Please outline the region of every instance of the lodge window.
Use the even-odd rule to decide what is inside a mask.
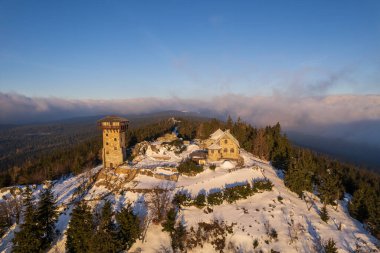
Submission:
[[[114,150],[117,150],[117,147],[114,147]]]
[[[106,154],[109,154],[109,151],[107,149]]]
[[[108,145],[108,142],[106,142],[106,145]]]
[[[227,148],[224,148],[224,153],[227,153]]]
[[[214,150],[211,150],[211,153],[214,154]]]
[[[234,153],[234,149],[232,147],[230,150],[230,153]]]
[[[227,144],[228,142],[228,140],[224,140],[224,143]]]
[[[108,133],[106,133],[106,136],[108,136]]]
[[[116,141],[116,138],[114,138],[114,141]]]

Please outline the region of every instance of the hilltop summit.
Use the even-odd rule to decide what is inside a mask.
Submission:
[[[320,216],[323,205],[313,193],[307,193],[305,198],[301,199],[284,185],[282,172],[274,168],[267,162],[257,158],[240,148],[240,155],[243,159],[242,165],[233,160],[227,161],[222,159],[206,165],[199,165],[191,160],[191,154],[203,150],[198,141],[183,142],[180,140],[167,142],[163,138],[153,141],[136,144],[136,155],[133,160],[115,170],[103,168],[99,166],[85,173],[51,182],[53,192],[56,196],[60,214],[56,227],[58,235],[50,252],[65,252],[66,236],[74,206],[81,201],[87,203],[95,212],[107,201],[111,202],[113,212],[118,212],[123,207],[131,204],[134,212],[140,219],[141,235],[128,252],[172,252],[174,234],[162,230],[162,225],[170,208],[177,206],[178,210],[174,222],[176,230],[179,226],[184,229],[186,236],[179,239],[188,252],[320,252],[329,239],[333,240],[340,252],[351,252],[355,250],[362,252],[377,252],[379,241],[369,234],[361,223],[350,217],[347,210],[349,194],[334,208],[327,205],[328,221],[323,221]],[[1,239],[0,252],[10,252],[12,247],[12,239],[19,226],[13,226]],[[2,202],[16,197],[15,192],[22,191],[26,187],[19,186],[1,189],[0,197]],[[153,204],[157,198],[166,199],[165,205],[160,206],[163,216],[161,221],[156,216],[157,207]],[[194,173],[186,173],[182,171],[184,165],[196,168]],[[34,185],[33,195],[37,196],[44,186]]]

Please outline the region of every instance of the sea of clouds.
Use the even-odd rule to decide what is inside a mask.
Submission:
[[[380,135],[374,126],[379,126],[380,118],[380,95],[337,95],[315,96],[295,97],[284,95],[260,96],[248,96],[233,94],[227,94],[206,99],[185,99],[176,97],[166,98],[149,97],[125,99],[65,99],[54,97],[30,97],[14,93],[0,93],[0,124],[24,123],[48,121],[74,117],[107,114],[135,114],[169,110],[176,110],[196,112],[206,115],[214,115],[225,118],[228,114],[235,118],[240,117],[244,120],[257,126],[263,126],[280,122],[285,130],[314,134],[330,137],[336,137],[350,139],[361,138],[366,142],[380,145]]]

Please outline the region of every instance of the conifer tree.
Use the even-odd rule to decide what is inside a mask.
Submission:
[[[290,188],[292,191],[297,193],[301,198],[304,191],[312,191],[313,185],[313,176],[315,169],[315,164],[310,153],[299,150],[297,155],[296,153],[296,157],[292,159],[288,170],[285,175],[284,182],[286,186]]]
[[[333,168],[329,168],[324,174],[320,176],[318,192],[322,202],[326,204],[334,204],[334,201],[337,200],[341,199],[343,196],[343,187],[341,178],[338,171]]]
[[[171,239],[171,243],[173,251],[176,252],[184,252],[186,245],[185,243],[187,234],[185,226],[181,223],[183,222],[179,222],[178,226],[175,229],[174,233],[172,233]]]
[[[73,210],[71,218],[67,232],[66,251],[69,253],[87,253],[91,252],[91,239],[94,229],[92,214],[89,206],[84,202],[79,202]]]
[[[369,218],[369,214],[367,206],[367,200],[368,192],[367,188],[363,185],[361,185],[361,187],[354,194],[349,205],[349,210],[352,216],[362,222],[368,219]]]
[[[106,201],[102,209],[98,227],[91,244],[91,251],[94,252],[104,253],[111,252],[117,252],[118,247],[116,237],[116,227],[112,219],[113,214],[111,202]]]
[[[41,247],[44,249],[48,248],[55,237],[55,222],[57,221],[58,215],[55,196],[53,195],[52,188],[48,187],[41,192],[39,196],[40,199],[38,203],[36,215],[36,220],[38,221],[37,230],[36,232],[38,233],[41,239]]]
[[[37,231],[37,223],[36,218],[35,207],[33,201],[32,191],[28,186],[23,195],[23,200],[24,216],[23,214],[24,220],[20,227],[20,231],[16,233],[13,242],[13,252],[18,253],[22,253],[41,252],[41,242],[38,236]]]
[[[324,250],[325,253],[336,253],[338,252],[336,246],[336,244],[334,240],[330,238],[323,246]]]
[[[324,205],[321,210],[320,212],[320,216],[322,220],[323,221],[327,223],[327,222],[329,219],[328,211],[327,210],[326,205]]]
[[[173,208],[171,208],[168,212],[166,221],[162,224],[163,228],[162,231],[165,231],[170,233],[171,235],[175,230],[175,226],[176,218],[177,214],[175,209]]]
[[[376,194],[374,188],[366,184],[362,183],[359,187],[359,189],[355,192],[349,205],[349,209],[350,213],[353,217],[366,224],[374,235],[380,238],[380,196]]]
[[[138,217],[134,214],[132,209],[131,204],[128,204],[126,208],[125,206],[120,212],[116,214],[116,220],[118,224],[118,240],[121,244],[121,246],[123,250],[128,249],[132,246],[132,244],[136,241],[140,234],[140,222]]]
[[[232,129],[233,125],[233,121],[230,115],[229,114],[226,124],[226,128],[228,129]]]

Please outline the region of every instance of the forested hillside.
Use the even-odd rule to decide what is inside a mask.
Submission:
[[[74,119],[58,122],[37,125],[15,126],[8,126],[0,132],[0,187],[18,184],[23,184],[40,183],[45,180],[49,180],[58,178],[63,175],[70,173],[76,174],[101,163],[101,131],[97,128],[96,121],[103,116]],[[170,120],[173,116],[185,114],[170,111],[155,114],[135,115],[127,115],[130,120],[130,130],[127,135],[129,146],[146,139],[149,140],[169,131],[173,128],[174,122]],[[195,121],[204,121],[205,119],[192,116],[188,116]]]
[[[380,239],[380,177],[377,173],[349,164],[343,163],[331,158],[308,149],[302,148],[292,145],[286,136],[281,131],[281,127],[279,123],[273,126],[268,126],[265,128],[256,128],[238,119],[236,123],[230,117],[225,123],[214,119],[209,121],[198,124],[194,122],[182,121],[182,127],[180,127],[180,135],[186,138],[205,138],[217,129],[231,129],[231,133],[239,140],[241,147],[262,159],[271,161],[273,166],[283,170],[285,174],[285,185],[298,194],[300,198],[305,198],[304,191],[315,192],[326,205],[335,205],[337,200],[342,199],[345,192],[353,196],[350,203],[349,209],[350,213],[353,217],[366,224],[373,234]]]
[[[262,159],[271,161],[273,166],[284,171],[285,175],[285,185],[298,194],[300,198],[306,198],[304,191],[315,192],[325,205],[336,205],[336,201],[342,199],[345,193],[349,193],[352,197],[349,208],[350,213],[353,217],[366,224],[374,235],[380,238],[380,178],[378,174],[347,164],[343,163],[309,150],[292,145],[286,136],[282,133],[280,124],[263,128],[256,128],[239,119],[234,123],[230,117],[226,123],[215,119],[210,120],[190,118],[177,118],[178,122],[168,119],[163,120],[155,118],[152,123],[140,118],[140,124],[132,123],[127,138],[130,146],[145,140],[151,140],[163,134],[172,130],[175,124],[178,128],[179,134],[183,139],[206,138],[217,129],[231,129],[231,133],[239,140],[241,147]],[[78,143],[54,149],[28,158],[21,164],[13,166],[2,172],[0,176],[0,187],[16,184],[23,184],[40,183],[44,180],[55,179],[69,173],[77,174],[100,163],[100,155],[101,143],[100,132],[93,126],[94,136]]]

